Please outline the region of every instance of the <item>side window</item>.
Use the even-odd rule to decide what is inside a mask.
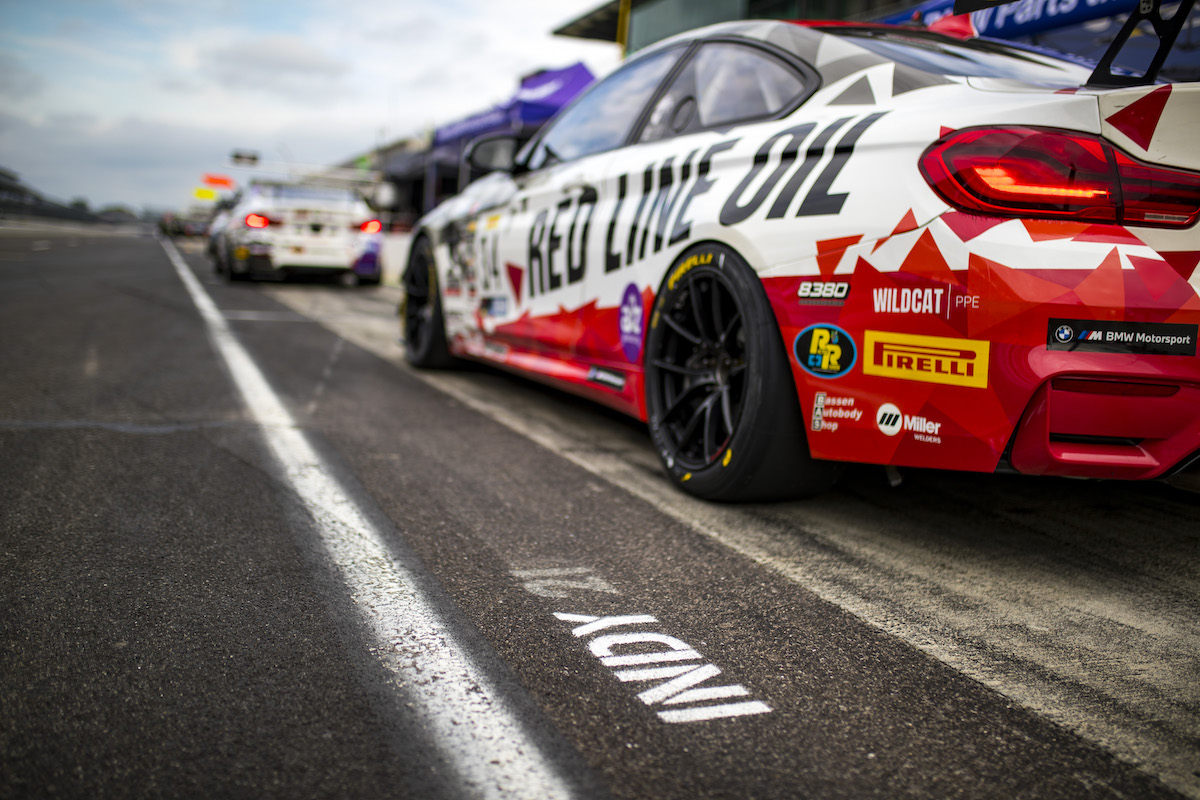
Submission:
[[[523,159],[528,169],[537,169],[562,161],[567,161],[622,146],[643,109],[681,53],[683,48],[675,47],[629,63],[596,85],[552,122],[546,134],[533,142],[528,157]]]
[[[758,48],[723,42],[712,42],[702,45],[682,70],[655,108],[640,138],[644,142],[745,121],[770,117],[784,110],[805,92],[807,85],[802,74],[782,60]]]

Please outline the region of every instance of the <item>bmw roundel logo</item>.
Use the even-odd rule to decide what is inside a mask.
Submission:
[[[1057,341],[1061,343],[1066,343],[1071,341],[1074,337],[1074,332],[1071,326],[1063,324],[1056,329],[1054,334]]]

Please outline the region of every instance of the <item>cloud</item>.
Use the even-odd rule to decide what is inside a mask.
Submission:
[[[512,95],[523,74],[584,59],[599,74],[617,64],[616,47],[547,35],[552,27],[598,5],[599,0],[411,0],[383,5],[375,0],[259,0],[255,3],[196,3],[192,0],[57,0],[48,4],[0,2],[0,165],[17,171],[28,184],[52,197],[86,196],[94,207],[116,201],[127,205],[186,206],[200,173],[228,170],[231,149],[255,149],[266,159],[334,164],[390,141],[482,111]]]
[[[295,36],[268,35],[199,51],[198,58],[200,73],[210,78],[223,88],[236,92],[261,93],[276,93],[291,99],[310,97],[314,94],[325,95],[342,87],[342,79],[352,70],[349,63],[315,49],[311,43]]]
[[[40,76],[29,70],[16,58],[9,54],[0,52],[0,97],[12,100],[31,98],[40,94],[46,89],[46,81]]]

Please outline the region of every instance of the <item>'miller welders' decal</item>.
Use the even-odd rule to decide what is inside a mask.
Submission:
[[[1179,324],[1062,319],[1051,318],[1048,323],[1047,348],[1051,350],[1086,352],[1155,355],[1196,356],[1198,325]]]

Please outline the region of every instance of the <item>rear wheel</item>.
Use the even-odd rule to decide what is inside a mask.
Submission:
[[[816,493],[831,486],[842,469],[838,464],[814,460],[809,456],[804,426],[788,359],[771,309],[758,277],[736,253],[721,245],[706,245],[686,251],[670,270],[656,302],[647,336],[645,363],[647,408],[651,434],[668,476],[687,493],[712,500],[737,501],[779,499]]]
[[[407,361],[418,367],[449,367],[453,362],[447,343],[435,262],[431,245],[428,239],[423,236],[413,242],[408,264],[403,277],[405,296],[402,307],[402,315]]]

